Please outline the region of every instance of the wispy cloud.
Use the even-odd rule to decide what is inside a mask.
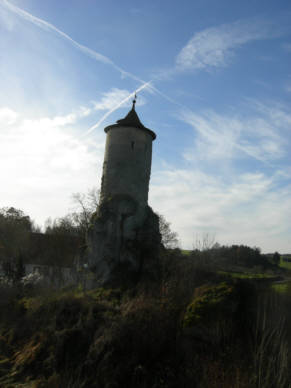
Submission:
[[[290,126],[291,115],[284,104],[274,102],[264,103],[254,100],[247,100],[244,106],[244,113],[232,110],[231,114],[221,114],[211,111],[198,112],[182,111],[179,117],[194,129],[193,143],[184,151],[184,157],[188,160],[187,167],[181,168],[171,165],[164,166],[163,170],[153,173],[150,194],[150,204],[167,218],[181,237],[183,246],[191,248],[195,240],[195,235],[207,232],[216,236],[217,241],[224,244],[244,244],[262,247],[265,252],[278,250],[288,252],[291,248],[288,236],[291,232],[290,225],[291,203],[290,169],[286,168],[286,158],[289,158]],[[262,162],[262,167],[254,171],[247,166],[252,158]],[[245,159],[248,164],[236,163],[237,159]]]
[[[251,41],[272,38],[279,35],[279,31],[275,31],[274,24],[256,20],[240,20],[236,22],[222,25],[218,27],[209,28],[194,34],[186,46],[182,48],[176,59],[176,64],[177,70],[202,69],[207,69],[213,67],[217,67],[226,66],[234,53],[234,50]]]
[[[261,114],[261,117],[266,118],[266,120],[272,122],[273,125],[277,127],[277,129],[283,129],[289,131],[291,123],[291,115],[289,106],[277,101],[272,101],[268,103],[264,103],[258,100],[254,99],[249,99],[249,102],[255,110],[257,112]]]
[[[129,95],[133,94],[132,93],[125,89],[113,88],[107,92],[103,93],[102,96],[101,100],[99,101],[94,102],[94,109],[99,110],[110,110],[121,103],[126,104],[130,107],[129,99]],[[142,96],[138,96],[137,103],[138,105],[142,105],[146,102]]]
[[[291,115],[283,106],[263,104],[253,100],[249,102],[254,112],[246,117],[239,114],[218,114],[212,111],[205,111],[199,114],[189,111],[184,111],[179,115],[180,119],[192,126],[196,133],[194,148],[186,150],[184,155],[187,160],[195,158],[206,160],[219,160],[237,159],[247,157],[251,157],[267,164],[284,157],[288,151],[286,147],[286,139],[288,135],[291,121]]]
[[[127,102],[137,93],[146,88],[150,87],[151,82],[147,82],[142,85],[134,91],[127,95],[125,98],[118,102],[110,109],[100,118],[96,124],[91,127],[85,132],[84,136],[88,135],[100,126],[109,115],[118,109]],[[105,100],[107,103],[107,97],[106,95]],[[104,103],[100,105],[103,107]]]

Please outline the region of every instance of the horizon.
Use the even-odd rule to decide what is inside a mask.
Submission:
[[[1,176],[0,207],[14,207],[22,210],[43,227],[46,218],[60,218],[73,210],[72,193],[85,193],[93,187],[100,187],[105,143],[105,127],[126,116],[136,91],[137,95],[136,110],[141,122],[156,133],[157,138],[153,143],[153,155],[148,204],[171,223],[172,230],[178,233],[182,249],[192,249],[197,237],[209,233],[221,245],[241,244],[261,248],[262,252],[291,252],[291,154],[291,117],[290,108],[291,86],[291,4],[286,0],[279,3],[273,0],[235,4],[231,1],[199,0],[193,4],[186,0],[164,4],[153,0],[141,5],[128,0],[121,3],[110,1],[93,2],[86,0],[81,3],[74,0],[68,5],[53,0],[45,3],[34,0],[0,0],[1,93],[0,100],[0,172]]]

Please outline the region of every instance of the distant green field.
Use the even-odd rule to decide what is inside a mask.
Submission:
[[[188,255],[193,251],[189,250],[181,250],[182,254],[187,255]]]
[[[283,294],[288,294],[286,293],[290,292],[290,282],[284,282],[280,283],[275,283],[271,285],[272,289],[278,293]]]
[[[257,273],[239,272],[234,272],[222,271],[218,271],[218,274],[225,275],[229,276],[233,278],[244,279],[264,279],[271,278],[275,277],[275,276],[271,274],[261,273]]]
[[[290,270],[291,270],[291,262],[287,262],[282,259],[285,258],[291,259],[291,255],[282,255],[281,258],[280,263],[280,267],[283,268]]]

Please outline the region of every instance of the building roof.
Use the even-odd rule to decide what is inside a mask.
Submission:
[[[117,120],[117,123],[122,126],[128,126],[143,129],[145,129],[145,127],[141,122],[133,106],[131,110],[128,113],[125,118]]]
[[[104,131],[107,133],[111,128],[124,127],[132,127],[137,128],[150,133],[154,141],[155,137],[156,139],[156,134],[151,130],[145,127],[141,122],[135,110],[135,100],[133,100],[133,104],[132,108],[124,118],[122,119],[117,120],[117,123],[109,126],[105,127]]]

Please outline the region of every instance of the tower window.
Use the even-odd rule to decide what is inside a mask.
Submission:
[[[131,149],[134,150],[134,146],[135,142],[133,141],[131,141]]]

